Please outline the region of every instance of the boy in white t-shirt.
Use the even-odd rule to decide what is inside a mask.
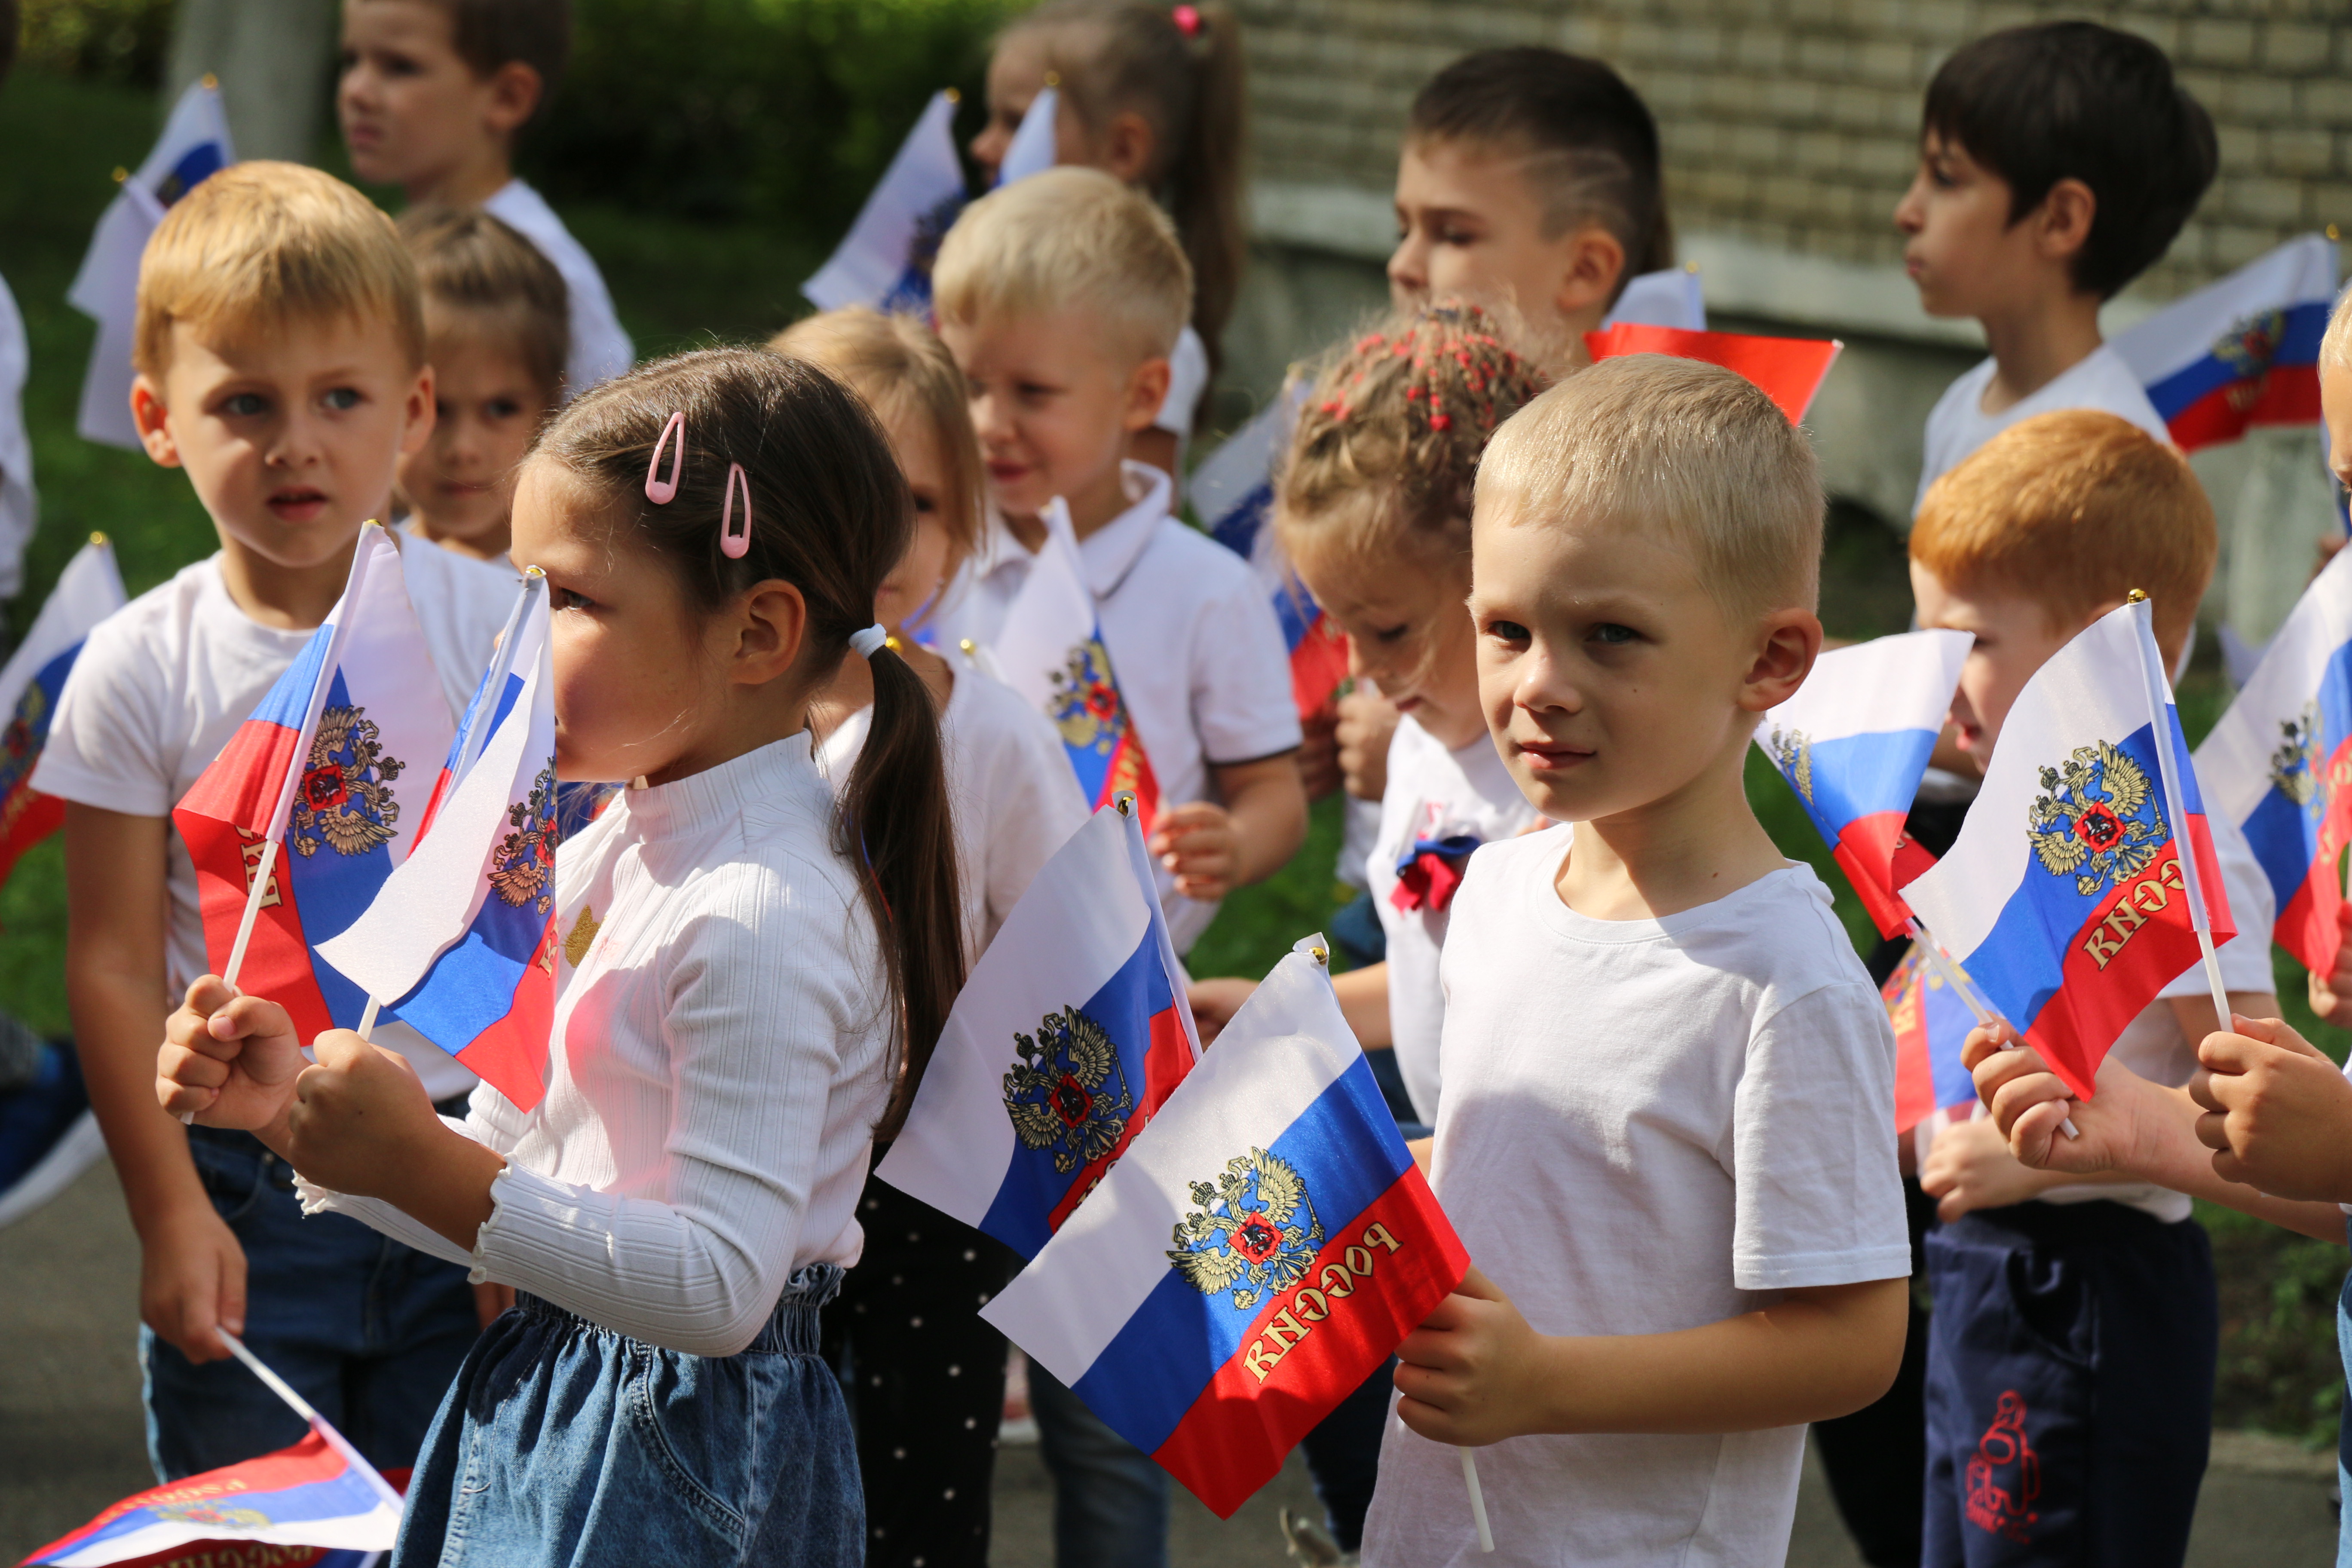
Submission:
[[[481,208],[520,233],[553,264],[567,285],[571,344],[563,390],[570,396],[629,368],[635,354],[596,264],[540,194],[511,174],[512,143],[551,95],[571,52],[570,0],[345,0],[337,109],[353,173],[362,180],[400,184],[409,203]]]
[[[1149,199],[1099,171],[1064,165],[1006,185],[968,206],[942,243],[932,279],[940,333],[969,381],[993,516],[938,621],[942,638],[992,646],[1046,531],[1041,513],[1058,496],[1066,507],[1114,674],[1163,797],[1151,843],[1175,948],[1187,952],[1228,891],[1273,876],[1304,841],[1307,805],[1295,755],[1300,738],[1284,641],[1271,605],[1247,563],[1173,516],[1171,481],[1159,469],[1123,458],[1130,434],[1150,425],[1166,395],[1170,353],[1190,308],[1190,267],[1167,219]]]
[[[2005,426],[2037,414],[2068,408],[2102,408],[2166,440],[2169,435],[2132,371],[2101,341],[2099,307],[2163,255],[2212,179],[2217,164],[2216,136],[2209,115],[2178,83],[2163,50],[2143,37],[2082,20],[2011,27],[1964,45],[1939,68],[1925,96],[1918,173],[1893,217],[1906,239],[1905,264],[1930,316],[1978,318],[1992,354],[1954,383],[1929,414],[1918,494]]]
[[[303,1436],[303,1423],[226,1355],[215,1326],[239,1333],[381,1468],[412,1465],[438,1402],[479,1326],[466,1274],[344,1220],[303,1220],[289,1168],[246,1134],[183,1127],[156,1105],[153,1060],[172,999],[207,967],[194,867],[169,813],[294,659],[340,596],[362,522],[385,514],[398,458],[424,444],[435,410],[415,269],[389,219],[348,185],[299,165],[255,161],[215,174],[174,206],[147,247],[140,279],[131,411],[153,460],[184,469],[216,528],[221,551],[137,599],[92,632],[62,692],[34,787],[67,801],[68,990],[83,1069],[142,1245],[141,1342],[152,1464],[165,1480],[284,1447]],[[493,647],[513,595],[513,574],[411,541],[402,550],[404,570],[445,698],[460,712]],[[473,1076],[403,1025],[378,1031],[445,1103],[469,1091]]]
[[[1823,501],[1811,449],[1765,395],[1732,373],[1692,361],[1640,355],[1602,362],[1540,396],[1496,435],[1476,479],[1471,602],[1483,709],[1498,750],[1531,805],[1564,826],[1487,846],[1470,861],[1444,950],[1444,1095],[1430,1161],[1433,1188],[1474,1259],[1470,1276],[1401,1347],[1396,1415],[1385,1437],[1363,1562],[1397,1568],[1494,1562],[1778,1565],[1787,1553],[1807,1423],[1861,1407],[1889,1384],[1901,1352],[1909,1255],[1890,1130],[1895,1046],[1884,1010],[1814,875],[1780,856],[1746,803],[1741,773],[1757,719],[1802,683],[1821,646],[1815,598]],[[1455,1445],[1475,1445],[1496,1552],[1478,1552]]]

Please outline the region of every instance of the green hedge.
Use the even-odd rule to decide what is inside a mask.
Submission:
[[[172,0],[25,0],[21,7],[20,63],[58,74],[123,85],[154,87],[160,82],[170,37]]]

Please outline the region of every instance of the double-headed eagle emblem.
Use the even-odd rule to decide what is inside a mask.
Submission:
[[[2271,758],[2270,778],[2274,787],[2299,806],[2308,807],[2316,802],[2324,813],[2330,791],[2321,763],[2321,722],[2316,702],[2309,702],[2296,719],[2281,721],[2282,742]]]
[[[2043,793],[2029,808],[2029,837],[2042,867],[2053,875],[2074,875],[2077,892],[2090,897],[2110,883],[2118,885],[2144,872],[2169,836],[2146,772],[2138,763],[2102,740],[2093,745],[2075,748],[2063,765],[2040,769]]]
[[[538,774],[525,801],[510,804],[508,809],[511,829],[499,843],[488,878],[491,888],[504,903],[515,909],[535,901],[537,912],[544,915],[551,909],[554,857],[561,835],[554,810],[555,783],[551,767]]]
[[[1772,761],[1809,805],[1812,804],[1811,740],[1801,730],[1784,730],[1775,725],[1767,738],[1767,749]]]
[[[1115,1045],[1100,1023],[1072,1006],[1045,1016],[1035,1036],[1015,1032],[1016,1060],[1003,1079],[1004,1103],[1019,1142],[1032,1150],[1052,1150],[1055,1171],[1065,1174],[1109,1155],[1118,1146],[1134,1106]]]
[[[1169,1259],[1187,1282],[1207,1296],[1230,1290],[1234,1306],[1249,1310],[1305,1276],[1324,1244],[1324,1232],[1297,1170],[1263,1148],[1255,1148],[1231,1160],[1214,1184],[1197,1181],[1189,1184],[1196,1207],[1174,1225]]]
[[[379,727],[357,706],[329,706],[321,711],[305,769],[295,794],[288,842],[299,856],[314,857],[322,844],[344,857],[365,854],[394,839],[401,810],[390,786],[406,767],[402,760],[383,754]]]
[[[2242,407],[2249,405],[2260,393],[2261,385],[2273,363],[2285,334],[2285,312],[2275,308],[2257,311],[2237,321],[2212,344],[2212,353],[2231,368],[2238,380],[2254,382],[2254,387],[2233,393],[2230,401]]]
[[[1090,637],[1071,647],[1065,668],[1051,672],[1052,689],[1049,715],[1067,746],[1094,749],[1099,755],[1109,756],[1129,725],[1120,695],[1112,679],[1108,653],[1098,637]]]

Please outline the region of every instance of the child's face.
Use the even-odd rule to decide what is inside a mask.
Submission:
[[[2021,595],[1992,590],[1955,591],[1916,561],[1909,565],[1919,624],[1922,628],[1959,630],[1975,637],[1949,710],[1957,744],[1982,770],[1990,758],[2006,717],[2030,678],[2054,654],[2089,624],[2116,606],[2107,605],[2074,625],[2061,622],[2041,603]]]
[[[1787,608],[1737,625],[1705,588],[1685,552],[1656,532],[1578,518],[1517,521],[1511,504],[1481,505],[1473,530],[1474,584],[1471,598],[1480,700],[1501,756],[1529,802],[1554,821],[1594,821],[1667,804],[1742,765],[1758,714],[1795,692],[1819,648],[1820,626],[1810,611]]]
[[[885,421],[893,448],[913,497],[914,531],[906,552],[877,590],[875,619],[896,634],[902,631],[908,618],[932,600],[953,567],[954,545],[942,517],[948,496],[947,476],[938,437],[925,419],[904,416]]]
[[[1408,141],[1401,157],[1394,201],[1400,238],[1387,268],[1393,305],[1406,310],[1448,295],[1507,301],[1538,327],[1556,314],[1581,331],[1598,324],[1626,262],[1621,244],[1602,228],[1573,226],[1549,238],[1543,232],[1544,214],[1524,155],[1465,141]]]
[[[398,487],[430,538],[463,544],[486,557],[504,555],[517,473],[550,404],[549,389],[538,385],[519,357],[506,348],[494,326],[468,311],[436,310],[430,313],[430,352],[436,381],[436,420],[428,441],[398,467]]]
[[[1087,500],[1118,492],[1119,468],[1132,433],[1150,426],[1165,394],[1168,363],[1164,358],[1128,361],[1114,347],[1118,336],[1087,310],[962,323],[940,323],[940,334],[969,382],[972,420],[981,444],[992,499],[1009,514],[1034,517],[1057,494],[1068,500],[1076,514]]]
[[[1373,681],[1381,694],[1449,750],[1458,749],[1486,734],[1472,621],[1463,601],[1469,584],[1463,566],[1400,552],[1374,563],[1338,548],[1321,553],[1301,552],[1293,559],[1295,567],[1319,605],[1349,637],[1350,675]]]
[[[1930,133],[1922,138],[1919,169],[1894,214],[1895,226],[1906,236],[1905,263],[1927,314],[1940,318],[1998,315],[2048,290],[2053,278],[2071,290],[2063,268],[2088,232],[2089,211],[2082,212],[2079,234],[2068,215],[2087,189],[2078,181],[2064,181],[2036,211],[2011,222],[2012,188],[2005,179],[1970,158],[1964,148]]]
[[[225,537],[282,569],[317,567],[349,550],[362,522],[386,516],[397,463],[425,445],[434,419],[434,377],[430,368],[412,369],[391,325],[334,319],[260,325],[232,338],[205,338],[187,322],[174,323],[169,362],[159,378],[142,374],[134,381],[131,410],[152,459],[185,469],[199,498]]]
[[[446,7],[423,0],[345,0],[337,112],[354,174],[362,181],[414,187],[430,184],[479,158],[492,142],[499,153],[536,103],[536,75],[518,114],[511,71],[488,78],[479,77],[455,49],[454,18]]]
[[[1046,39],[1041,31],[1026,29],[1010,34],[998,44],[991,61],[986,83],[988,119],[967,148],[986,184],[992,185],[1032,102],[1045,86],[1049,68]],[[1056,117],[1056,163],[1085,163],[1075,115],[1066,111]]]

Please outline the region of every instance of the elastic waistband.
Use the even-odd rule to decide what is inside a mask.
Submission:
[[[838,1293],[844,1271],[835,1264],[817,1263],[805,1266],[792,1276],[768,1320],[742,1354],[820,1355],[820,1310]],[[594,1332],[615,1331],[527,1291],[517,1290],[516,1307],[522,1312]]]

